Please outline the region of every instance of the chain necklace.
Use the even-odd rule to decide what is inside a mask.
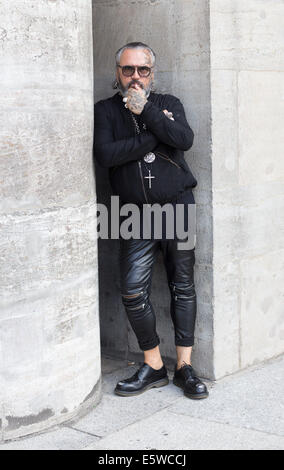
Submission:
[[[148,152],[144,157],[142,161],[145,167],[148,172],[148,176],[143,177],[148,180],[149,189],[151,189],[152,185],[151,186],[152,181],[150,180],[155,179],[155,176],[152,176],[151,173],[151,167],[150,170],[146,164],[146,162],[151,164],[155,159],[156,157],[154,153],[152,152]],[[131,116],[135,127],[135,130],[138,135],[141,133],[139,125],[133,113],[129,110]],[[143,123],[143,126],[142,126],[144,130],[147,130],[145,123]]]
[[[136,132],[139,135],[141,133],[139,125],[135,117],[134,118],[134,114],[129,110],[130,114],[134,124]],[[143,122],[143,129],[146,130],[146,126]]]

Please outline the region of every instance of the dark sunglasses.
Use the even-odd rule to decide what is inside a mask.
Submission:
[[[136,67],[138,72],[138,73],[140,77],[147,77],[150,75],[152,68],[153,67],[141,66],[130,66],[126,65],[126,66],[117,65],[118,68],[119,66],[122,70],[122,74],[127,77],[131,77],[135,72]]]

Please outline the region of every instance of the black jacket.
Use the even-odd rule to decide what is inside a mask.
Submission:
[[[110,183],[114,194],[119,195],[122,203],[134,203],[138,204],[159,202],[163,203],[173,201],[188,188],[192,188],[197,185],[197,181],[191,172],[184,158],[184,152],[193,146],[194,134],[187,121],[183,106],[179,99],[169,94],[160,94],[151,92],[141,114],[135,117],[139,124],[141,133],[136,136],[135,127],[129,109],[125,108],[122,98],[119,92],[109,98],[98,101],[94,107],[94,155],[98,163],[103,167],[109,168]],[[147,152],[155,152],[156,158],[153,163],[145,165],[143,158]],[[151,190],[144,178],[147,174],[150,167],[151,173],[155,177]],[[169,119],[163,112],[163,108],[173,113],[174,121]],[[143,131],[143,124],[147,126]]]

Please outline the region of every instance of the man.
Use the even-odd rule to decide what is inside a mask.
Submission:
[[[145,44],[136,42],[126,44],[116,52],[116,87],[120,90],[113,97],[97,102],[94,108],[94,151],[95,157],[100,165],[109,169],[109,177],[114,194],[119,195],[123,203],[135,203],[141,206],[153,203],[171,203],[175,214],[177,204],[195,204],[192,189],[197,183],[183,157],[183,152],[193,145],[193,132],[186,119],[183,107],[179,99],[169,94],[159,94],[152,91],[154,76],[155,54],[151,48]],[[175,342],[177,355],[173,383],[183,389],[185,396],[195,399],[208,397],[207,388],[196,375],[191,365],[191,352],[194,341],[194,331],[196,312],[196,296],[194,282],[194,272],[195,256],[194,249],[178,249],[177,244],[178,236],[167,240],[163,231],[162,236],[158,238],[151,232],[150,238],[120,239],[120,273],[122,301],[127,315],[141,349],[144,353],[144,362],[134,375],[117,383],[115,393],[121,396],[131,396],[140,394],[153,387],[161,387],[169,383],[166,367],[163,363],[159,348],[160,340],[156,330],[156,320],[154,311],[149,298],[151,290],[152,269],[159,250],[161,248],[171,296],[171,316],[175,331]]]

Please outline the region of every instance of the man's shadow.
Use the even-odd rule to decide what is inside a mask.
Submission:
[[[125,357],[127,353],[127,319],[125,315],[123,304],[120,300],[120,294],[119,285],[120,281],[119,274],[119,240],[110,238],[110,231],[111,195],[112,193],[109,181],[107,168],[103,168],[94,160],[97,202],[106,206],[108,211],[108,239],[98,238],[98,261],[99,283],[99,300],[100,322],[101,349],[102,353],[120,355],[120,357]]]

